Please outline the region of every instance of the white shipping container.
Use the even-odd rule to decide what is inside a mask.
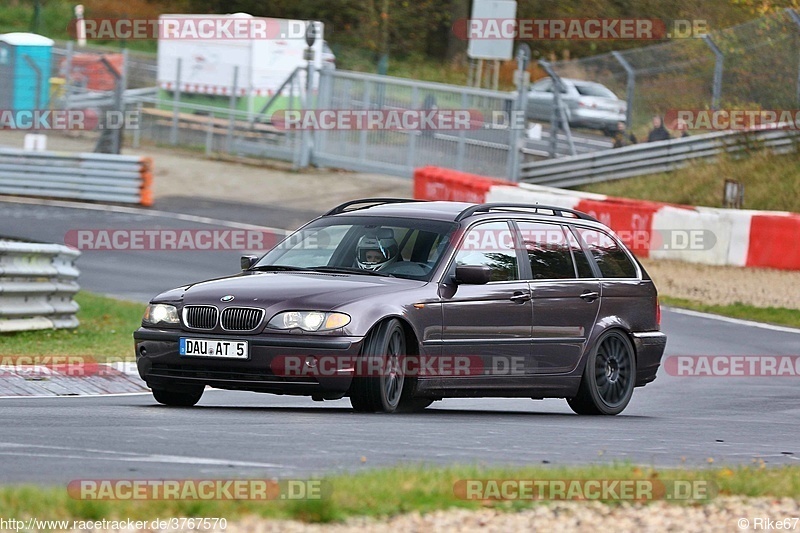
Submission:
[[[306,67],[305,53],[307,46],[304,36],[307,22],[298,20],[259,18],[240,13],[231,15],[161,15],[162,35],[158,44],[158,82],[161,89],[174,90],[177,77],[178,59],[181,59],[180,92],[195,94],[230,95],[234,84],[234,71],[237,66],[236,96],[259,97],[272,96],[297,67]],[[218,38],[212,39],[190,38],[163,38],[165,24],[176,23],[185,24],[184,28],[199,27],[204,18],[216,22],[227,17],[252,21],[262,21],[269,29],[266,38],[232,39]],[[317,36],[313,47],[314,53],[313,63],[316,69],[322,68],[324,24],[315,21]],[[305,88],[305,71],[301,79],[301,86]],[[313,87],[317,86],[319,76],[314,76]]]

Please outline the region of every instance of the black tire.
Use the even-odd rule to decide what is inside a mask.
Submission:
[[[582,415],[616,415],[622,412],[628,404],[632,396],[636,379],[636,361],[633,347],[628,337],[621,330],[610,330],[602,335],[589,355],[577,395],[566,400],[575,413]]]
[[[399,320],[392,319],[382,323],[369,334],[365,342],[360,359],[377,358],[381,360],[378,364],[381,370],[378,376],[365,376],[361,375],[354,377],[349,396],[353,409],[359,412],[377,412],[392,413],[397,411],[400,405],[406,383],[403,373],[403,357],[407,353],[405,332]],[[374,367],[365,361],[358,367],[363,371]]]
[[[167,406],[186,407],[191,407],[198,403],[202,396],[204,391],[204,386],[199,386],[180,390],[160,388],[152,388],[152,393],[156,401]]]

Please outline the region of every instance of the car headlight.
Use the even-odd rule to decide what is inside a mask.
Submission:
[[[149,304],[146,309],[142,321],[144,323],[152,325],[167,324],[179,324],[179,317],[177,309],[175,306],[166,304]]]
[[[310,311],[288,311],[276,315],[268,322],[268,327],[276,329],[292,329],[299,328],[305,331],[323,331],[341,328],[347,325],[351,319],[349,315],[341,313],[332,312]]]

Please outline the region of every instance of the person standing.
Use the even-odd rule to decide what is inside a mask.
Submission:
[[[658,115],[655,115],[652,120],[653,125],[653,129],[648,134],[647,142],[652,142],[666,140],[670,139],[671,137],[667,129],[664,127],[662,118]]]
[[[626,130],[626,123],[620,120],[617,124],[617,129],[612,137],[614,140],[613,148],[619,148],[633,144],[637,144],[637,139],[633,133],[628,133]]]

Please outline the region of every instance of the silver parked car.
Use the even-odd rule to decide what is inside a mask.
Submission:
[[[617,97],[615,93],[603,85],[595,82],[566,78],[561,78],[563,86],[561,93],[561,99],[566,111],[568,121],[571,126],[602,130],[605,134],[610,134],[616,130],[617,122],[626,120],[627,103]],[[528,94],[526,117],[533,120],[547,121],[551,120],[554,105],[553,82],[551,78],[547,77],[538,81],[532,85]]]

